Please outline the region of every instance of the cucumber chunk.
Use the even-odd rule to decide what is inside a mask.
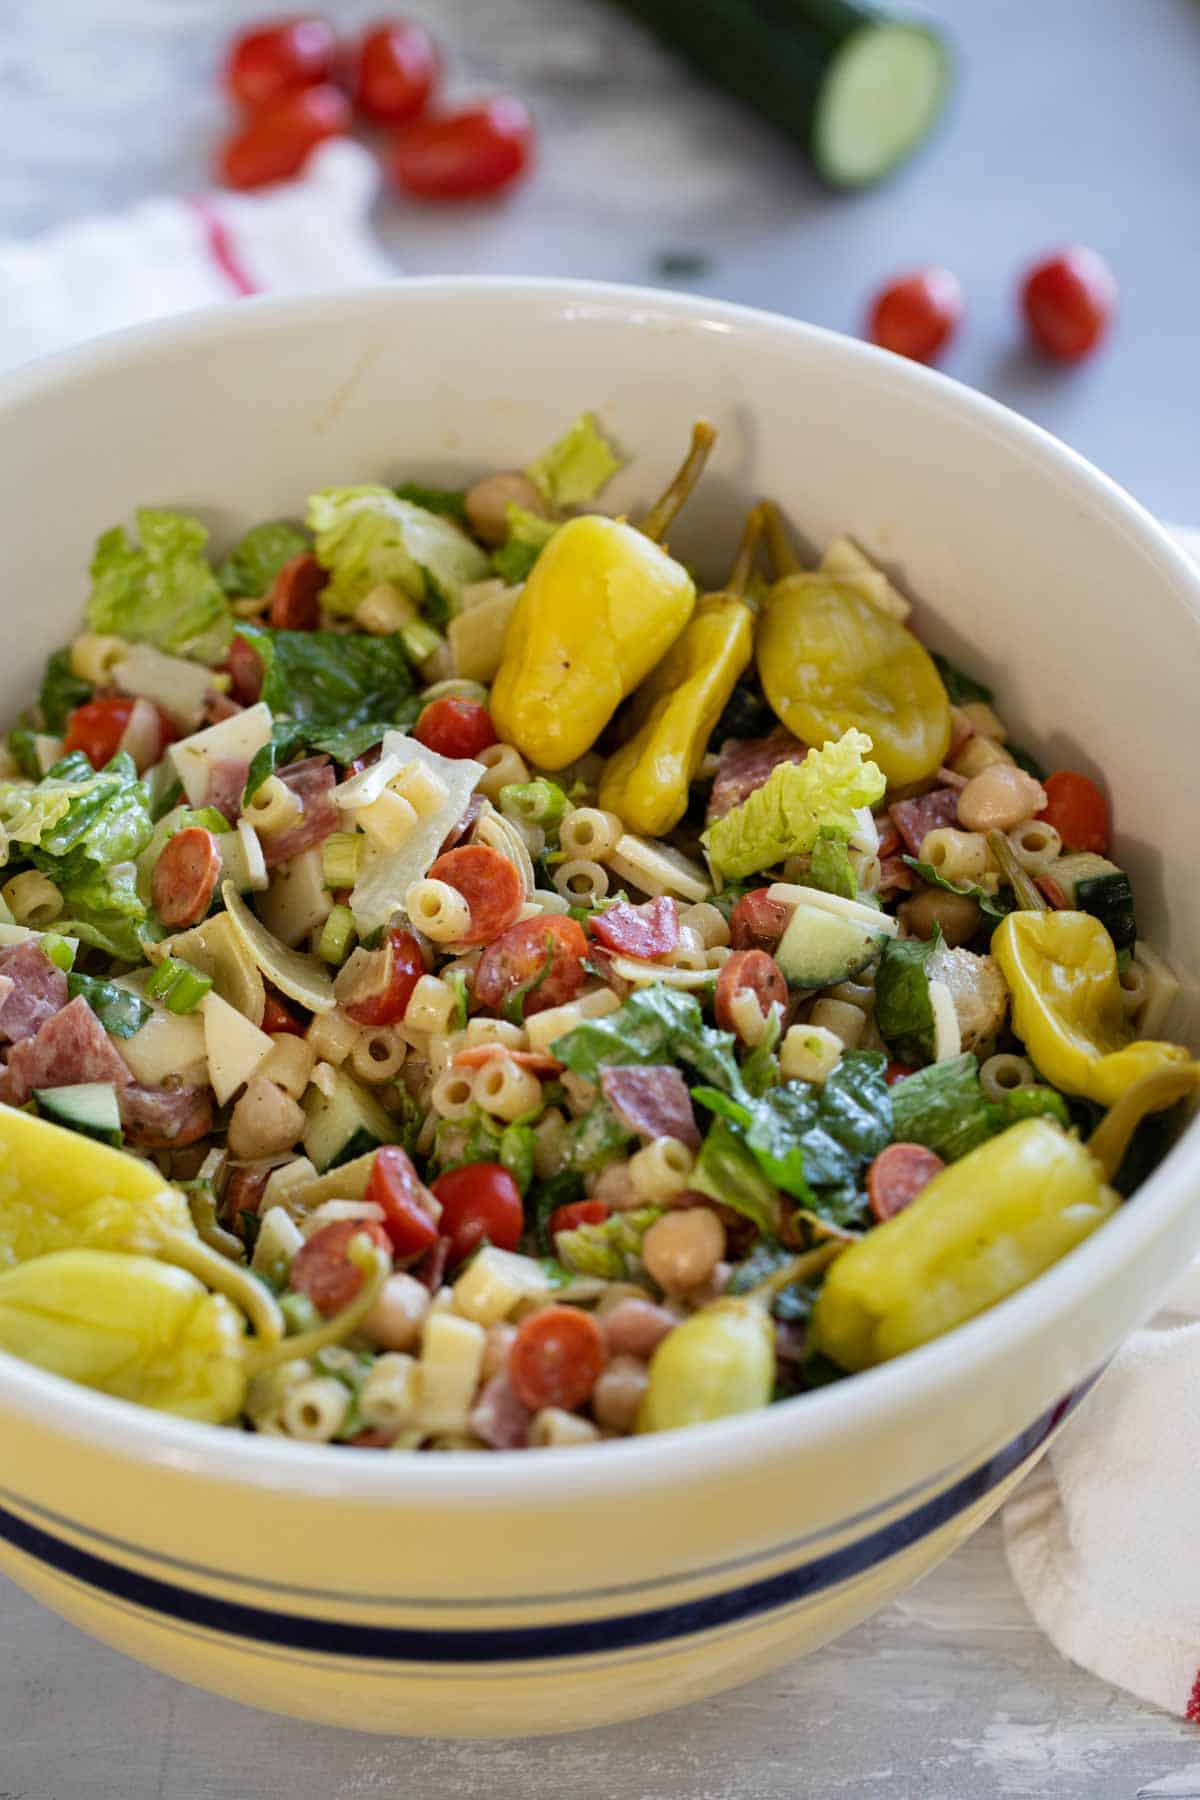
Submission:
[[[115,1087],[112,1083],[93,1082],[37,1089],[33,1092],[40,1112],[48,1119],[99,1141],[120,1148],[123,1142],[119,1109]]]
[[[329,1093],[324,1093],[314,1087],[310,1088],[304,1103],[308,1122],[303,1135],[303,1148],[319,1174],[370,1152],[384,1144],[399,1141],[399,1129],[366,1088],[340,1071],[334,1071],[329,1082]]]

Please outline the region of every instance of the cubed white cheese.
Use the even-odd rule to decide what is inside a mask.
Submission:
[[[169,745],[168,754],[191,806],[198,807],[205,803],[209,787],[209,776],[214,760],[232,760],[250,763],[257,752],[271,739],[272,714],[265,703],[260,702],[237,714]]]

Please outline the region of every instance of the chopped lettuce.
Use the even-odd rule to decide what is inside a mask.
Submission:
[[[932,659],[952,704],[961,705],[972,702],[992,703],[995,694],[989,687],[957,668],[949,659],[937,652],[932,652]]]
[[[555,1244],[558,1257],[567,1268],[579,1274],[614,1280],[634,1278],[640,1271],[640,1247],[646,1231],[664,1213],[662,1208],[650,1206],[632,1211],[616,1213],[600,1224],[584,1224],[574,1229],[557,1233]]]
[[[991,928],[1012,910],[1012,903],[1000,894],[992,894],[980,886],[970,883],[957,884],[947,879],[929,864],[924,863],[913,857],[906,855],[901,858],[926,884],[947,892],[974,899],[979,905],[984,919]]]
[[[131,542],[122,526],[113,527],[98,539],[91,567],[92,587],[87,616],[92,631],[156,645],[159,649],[214,664],[222,659],[232,635],[232,617],[226,597],[204,554],[209,533],[194,517],[142,507],[136,514],[140,546]]]
[[[932,1061],[935,1053],[935,1019],[929,991],[928,964],[942,940],[940,929],[936,927],[932,938],[886,939],[878,967],[875,985],[875,1020],[880,1033],[896,1058],[909,1065],[921,1065]]]
[[[579,505],[592,500],[624,463],[603,436],[593,413],[584,411],[559,439],[527,466],[525,472],[552,505],[561,508]]]
[[[508,1169],[522,1194],[527,1192],[532,1181],[535,1140],[531,1124],[527,1121],[519,1121],[505,1125],[476,1107],[470,1119],[463,1139],[461,1124],[444,1120],[439,1128],[435,1155],[441,1172],[471,1163],[498,1162]],[[454,1140],[454,1154],[441,1154],[442,1137]]]
[[[504,545],[492,555],[492,569],[510,587],[524,582],[542,550],[560,527],[558,522],[543,518],[514,503],[507,508],[508,537]]]
[[[749,1293],[795,1258],[796,1252],[769,1236],[763,1236],[756,1244],[745,1260],[735,1266],[725,1289],[726,1294],[733,1296]],[[802,1322],[808,1318],[824,1278],[823,1272],[809,1282],[795,1281],[776,1292],[771,1301],[771,1312],[779,1321]]]
[[[322,599],[333,612],[351,614],[375,586],[387,581],[420,602],[433,588],[455,611],[463,585],[486,578],[490,570],[487,555],[451,520],[401,497],[380,484],[324,489],[311,497],[306,519],[315,536],[316,555],[332,577]]]
[[[949,1162],[969,1152],[993,1134],[993,1121],[978,1076],[977,1060],[971,1052],[964,1052],[961,1056],[928,1066],[895,1083],[890,1092],[896,1140],[924,1144]]]
[[[125,961],[136,962],[144,959],[144,945],[148,935],[162,935],[157,928],[151,929],[147,908],[137,892],[135,864],[124,862],[78,875],[60,883],[63,892],[65,917],[54,922],[57,930]]]
[[[715,1086],[726,1092],[741,1093],[741,1076],[734,1055],[734,1035],[705,1025],[699,1002],[690,994],[657,983],[637,990],[616,1012],[585,1022],[552,1043],[551,1053],[577,1074],[595,1081],[604,1066],[628,1064],[654,1065],[682,1061]]]
[[[217,579],[224,591],[231,596],[260,597],[268,592],[285,562],[309,549],[309,538],[305,532],[289,521],[280,520],[264,522],[250,529],[227,556],[216,571]]]
[[[120,752],[102,771],[96,772],[83,754],[77,751],[61,759],[33,789],[12,783],[0,783],[0,816],[11,839],[24,845],[31,861],[58,881],[94,868],[130,861],[143,848],[152,832],[147,791],[129,755]]]
[[[414,482],[406,482],[397,486],[394,490],[398,498],[412,503],[432,513],[454,519],[463,524],[467,523],[466,490],[433,487]]]
[[[564,1149],[570,1166],[584,1173],[597,1171],[623,1152],[633,1135],[602,1098],[598,1098],[586,1114],[573,1121],[566,1133]]]
[[[822,825],[812,851],[810,867],[805,881],[808,886],[849,899],[858,898],[858,884],[850,861],[847,836],[839,830]]]
[[[67,975],[67,990],[70,998],[84,997],[104,1028],[110,1035],[124,1039],[133,1036],[153,1014],[153,1007],[134,992],[112,982],[73,972]]]
[[[867,759],[872,746],[869,736],[851,727],[840,739],[810,750],[801,763],[779,763],[762,787],[708,828],[701,839],[713,868],[726,878],[737,879],[774,866],[790,856],[812,851],[824,826],[850,837],[859,825],[854,813],[860,806],[873,806],[884,794],[887,782],[878,767]]]
[[[717,1118],[710,1127],[689,1177],[689,1186],[750,1219],[759,1231],[774,1234],[780,1228],[782,1210],[777,1186],[764,1172],[760,1162],[751,1151],[743,1136],[725,1118]]]
[[[54,652],[48,660],[39,696],[43,727],[46,731],[59,735],[65,731],[71,711],[91,699],[93,689],[90,683],[74,675],[71,668],[71,652],[69,647]]]

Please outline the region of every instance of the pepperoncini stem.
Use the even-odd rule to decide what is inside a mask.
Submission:
[[[990,850],[1004,877],[1010,884],[1020,910],[1049,911],[1048,903],[1030,876],[1019,863],[1005,835],[996,828],[986,832],[986,839]]]
[[[746,519],[736,555],[728,580],[719,594],[711,597],[718,600],[725,598],[741,600],[751,573],[764,527],[763,508],[761,504],[752,508]]]
[[[660,544],[699,480],[717,437],[717,430],[708,421],[701,419],[694,424],[690,448],[681,466],[661,496],[638,527],[642,534]]]
[[[1175,1104],[1200,1088],[1200,1063],[1194,1062],[1172,1065],[1156,1070],[1133,1084],[1109,1109],[1104,1118],[1088,1140],[1088,1149],[1103,1171],[1106,1182],[1113,1181],[1136,1130],[1147,1116]]]
[[[248,1269],[238,1266],[198,1239],[190,1241],[181,1234],[167,1233],[155,1248],[162,1259],[192,1274],[209,1288],[222,1294],[240,1308],[250,1321],[254,1329],[256,1343],[266,1348],[279,1343],[284,1334],[284,1320],[274,1296]]]
[[[769,555],[773,564],[776,579],[780,580],[790,575],[802,572],[802,564],[791,542],[778,505],[773,500],[761,502],[761,510]]]
[[[347,1252],[348,1258],[363,1270],[366,1277],[357,1295],[349,1304],[320,1325],[250,1354],[247,1359],[247,1377],[253,1377],[294,1358],[307,1359],[329,1346],[343,1342],[356,1331],[376,1302],[391,1271],[391,1260],[363,1234],[351,1240]]]

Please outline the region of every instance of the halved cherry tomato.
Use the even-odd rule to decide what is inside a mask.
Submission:
[[[257,110],[288,93],[329,79],[334,70],[337,46],[333,28],[325,19],[311,14],[278,19],[237,34],[230,44],[223,69],[223,83],[232,100],[251,111]]]
[[[488,943],[514,923],[524,901],[524,887],[515,865],[497,850],[485,845],[468,845],[455,848],[439,856],[427,871],[430,879],[443,881],[460,893],[467,903],[470,913],[470,922],[464,942],[477,945]]]
[[[284,563],[278,572],[270,590],[268,610],[269,625],[277,629],[308,631],[318,629],[321,615],[319,595],[328,582],[328,575],[311,553],[301,552]]]
[[[82,751],[96,769],[102,768],[116,754],[133,710],[134,700],[125,697],[111,696],[89,701],[74,709],[70,715],[64,741],[65,752]]]
[[[517,1249],[524,1227],[524,1212],[520,1193],[510,1172],[502,1164],[491,1162],[472,1163],[447,1171],[435,1180],[431,1189],[443,1208],[438,1231],[449,1243],[448,1263],[452,1266],[462,1261],[486,1237],[493,1246],[509,1251]]]
[[[771,898],[767,886],[749,891],[735,903],[730,914],[730,941],[734,950],[760,949],[772,953],[778,945],[790,915],[788,906],[779,901]]]
[[[734,951],[721,966],[715,990],[714,1009],[718,1025],[727,1030],[738,1031],[732,1008],[734,997],[739,991],[748,990],[753,993],[763,1016],[767,1017],[773,1004],[786,1008],[788,997],[787,983],[775,959],[763,950]]]
[[[373,123],[400,125],[415,119],[426,106],[441,69],[434,41],[419,22],[399,17],[379,23],[365,33],[359,46],[353,84],[354,100],[359,111]]]
[[[263,663],[257,651],[248,640],[240,636],[234,636],[231,643],[226,664],[231,680],[233,698],[242,706],[255,705],[261,692],[264,676]]]
[[[582,1200],[553,1209],[547,1221],[547,1233],[552,1242],[557,1232],[573,1230],[584,1224],[602,1224],[610,1215],[610,1208],[601,1200]]]
[[[190,826],[170,836],[156,860],[151,880],[151,896],[155,910],[163,924],[172,929],[180,929],[199,923],[208,912],[222,869],[221,851],[214,833],[202,827]]]
[[[346,1219],[335,1221],[321,1228],[296,1253],[289,1269],[289,1285],[292,1290],[306,1295],[323,1316],[328,1316],[351,1304],[362,1286],[365,1272],[347,1256],[349,1246],[356,1236],[365,1235],[381,1249],[391,1255],[391,1242],[382,1225],[373,1219]]]
[[[571,1000],[583,986],[587,975],[582,963],[588,952],[588,942],[579,923],[565,915],[548,915],[515,923],[486,946],[476,968],[473,985],[474,996],[481,1005],[497,1013],[521,990],[524,994],[524,1017]]]
[[[1040,262],[1027,272],[1021,286],[1021,305],[1027,328],[1036,348],[1058,361],[1075,361],[1087,356],[1098,346],[1107,331],[1116,302],[1117,288],[1111,269],[1097,253],[1083,246],[1072,246]]]
[[[945,268],[933,267],[897,279],[880,291],[872,301],[867,330],[872,343],[921,363],[932,362],[949,341],[962,319],[964,308],[962,289],[956,277]]]
[[[413,1257],[430,1249],[439,1235],[437,1222],[421,1200],[428,1193],[406,1152],[398,1146],[386,1145],[376,1151],[364,1195],[365,1201],[380,1206],[384,1214],[383,1225],[397,1257]]]
[[[421,713],[413,730],[413,736],[428,748],[448,758],[458,759],[475,757],[482,750],[498,742],[498,736],[488,709],[482,703],[464,697],[444,696],[428,704]]]
[[[526,170],[533,155],[534,127],[525,105],[513,98],[498,98],[457,112],[421,119],[399,132],[393,139],[385,159],[393,181],[411,196],[433,200],[473,199],[498,192],[516,181]]]
[[[611,951],[649,960],[669,956],[680,944],[680,931],[677,908],[673,900],[664,896],[636,905],[620,901],[589,919],[589,928],[593,937]]]
[[[1097,785],[1084,775],[1075,771],[1063,770],[1051,774],[1043,783],[1048,803],[1037,816],[1058,831],[1067,850],[1105,854],[1109,845],[1110,823],[1107,799]]]
[[[533,1412],[546,1407],[573,1409],[587,1401],[607,1360],[604,1336],[594,1317],[574,1307],[554,1303],[521,1321],[508,1356],[508,1376],[521,1401]]]
[[[289,92],[272,101],[225,141],[219,152],[217,170],[220,180],[237,189],[251,189],[291,178],[300,172],[312,150],[322,141],[347,132],[351,122],[349,105],[341,90],[327,82]]]
[[[266,999],[261,1028],[267,1035],[284,1034],[301,1036],[305,1034],[306,1026],[287,1004],[275,991],[268,987],[266,991]]]
[[[883,1222],[903,1210],[945,1166],[942,1158],[929,1148],[915,1143],[899,1142],[889,1145],[874,1158],[867,1172],[867,1187],[870,1209],[877,1220]]]
[[[886,1084],[890,1086],[916,1072],[914,1067],[892,1060],[886,1065],[884,1076]]]
[[[379,960],[371,966],[370,978],[354,996],[341,1001],[342,1009],[357,1023],[374,1027],[392,1025],[402,1020],[415,986],[426,971],[420,945],[412,933],[400,927],[389,927],[379,949],[368,954]]]

